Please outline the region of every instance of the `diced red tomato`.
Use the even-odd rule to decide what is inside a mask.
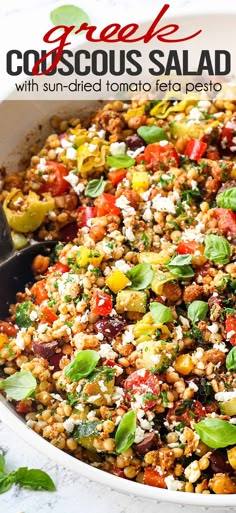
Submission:
[[[117,215],[117,216],[121,214],[121,210],[115,205],[116,197],[112,195],[107,193],[102,193],[94,202],[94,204],[97,208],[97,216],[99,217],[107,215]]]
[[[227,313],[226,318],[225,327],[227,335],[228,337],[231,333],[231,335],[229,338],[229,340],[232,346],[236,346],[236,315],[228,315]]]
[[[186,146],[184,154],[189,157],[190,160],[197,160],[201,158],[205,152],[208,144],[198,139],[191,138],[188,142],[187,146]]]
[[[58,319],[58,317],[54,312],[52,309],[47,306],[44,306],[41,310],[40,315],[40,319],[46,323],[51,324],[56,320]]]
[[[185,241],[181,240],[178,245],[177,248],[177,253],[182,255],[189,254],[194,254],[198,247],[198,244],[194,241]]]
[[[60,233],[59,240],[63,242],[68,242],[72,241],[77,237],[78,227],[77,222],[73,222],[64,226],[60,231]]]
[[[214,216],[218,221],[218,225],[219,229],[223,231],[226,236],[236,237],[236,213],[231,210],[223,208],[215,208],[213,211]]]
[[[18,330],[12,323],[4,321],[0,321],[0,333],[3,333],[10,337],[13,337],[17,335]]]
[[[112,467],[111,471],[109,472],[112,474],[118,477],[125,478],[126,478],[126,477],[123,470],[117,467]]]
[[[167,483],[166,485],[165,479],[167,476],[167,474],[160,474],[159,472],[152,468],[145,468],[144,473],[144,484],[155,487],[162,488],[167,488]]]
[[[45,286],[46,284],[46,279],[44,279],[37,282],[33,285],[31,289],[31,293],[35,298],[35,303],[39,305],[45,300],[49,299],[48,296],[48,294]]]
[[[157,167],[161,167],[163,169],[167,169],[171,167],[179,167],[179,156],[173,144],[166,141],[163,141],[151,144],[146,147],[144,153],[144,159],[155,171]]]
[[[234,115],[227,121],[222,129],[221,140],[221,145],[223,149],[228,149],[233,152],[235,152],[236,146],[234,140],[236,136],[236,116]]]
[[[58,262],[56,262],[56,263],[49,267],[49,268],[46,274],[51,274],[58,273],[63,274],[70,271],[68,270],[70,270],[68,266],[62,263]]]
[[[199,401],[195,400],[191,401],[191,406],[185,404],[183,400],[180,400],[176,402],[175,406],[168,411],[166,419],[170,424],[174,422],[180,422],[185,421],[186,426],[190,426],[192,421],[197,422],[197,420],[206,416],[206,412],[205,408]]]
[[[138,396],[138,402],[141,403],[140,408],[147,410],[153,408],[157,403],[159,396],[160,390],[159,381],[158,377],[148,370],[142,369],[141,370],[135,371],[127,377],[124,383],[125,397],[126,401],[130,403],[135,401],[135,394],[139,395]]]
[[[99,290],[96,290],[91,300],[91,313],[98,315],[105,316],[110,314],[112,310],[112,299],[110,295],[103,292]]]
[[[136,158],[136,164],[138,165],[142,163],[144,160],[145,162],[145,157],[144,153],[139,154]]]
[[[113,186],[117,186],[126,176],[127,172],[127,169],[117,169],[113,171],[110,171],[108,174],[108,179],[112,182]]]
[[[103,364],[104,366],[113,367],[118,364],[113,360],[106,360]]]
[[[50,192],[54,196],[59,196],[68,191],[70,184],[64,179],[68,174],[66,167],[62,164],[52,161],[46,161],[46,165],[52,169],[52,172],[48,174],[48,179],[43,185],[40,190],[41,193]]]
[[[80,228],[88,226],[88,221],[93,218],[97,217],[97,207],[81,206],[78,209],[78,227]]]
[[[22,400],[18,402],[17,401],[16,408],[17,413],[21,414],[25,414],[29,413],[33,411],[32,404],[31,400]]]

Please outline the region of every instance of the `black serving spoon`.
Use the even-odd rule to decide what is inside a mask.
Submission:
[[[17,292],[23,292],[27,284],[35,280],[32,270],[32,263],[33,259],[37,254],[48,255],[56,245],[57,241],[53,241],[37,242],[19,251],[15,251],[13,242],[11,236],[11,232],[1,204],[0,207],[0,319],[3,319],[7,317],[9,312],[9,305],[15,302]]]

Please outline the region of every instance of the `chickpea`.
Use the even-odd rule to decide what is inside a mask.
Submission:
[[[50,149],[48,153],[48,159],[51,161],[55,160],[57,155],[55,150],[54,149]]]
[[[96,242],[97,242],[101,241],[104,237],[106,232],[105,228],[101,225],[94,225],[90,230],[89,234],[92,239]]]
[[[57,218],[57,221],[61,224],[66,223],[68,219],[68,214],[65,212],[63,212],[59,214]]]
[[[75,451],[77,448],[77,443],[73,438],[69,438],[68,440],[67,438],[66,444],[69,450],[71,451]]]
[[[188,141],[188,137],[184,136],[182,136],[178,138],[175,144],[176,148],[179,153],[183,154],[186,147]]]
[[[128,120],[128,124],[129,128],[134,129],[132,130],[136,130],[141,126],[142,126],[146,124],[147,117],[144,115],[140,115],[142,116],[135,116],[131,118]]]
[[[228,475],[220,473],[217,473],[209,482],[209,486],[215,494],[225,494],[236,493],[236,486],[232,480]]]
[[[32,269],[34,273],[41,274],[46,273],[44,272],[48,269],[50,262],[50,258],[46,256],[41,255],[37,255],[34,259],[32,265]]]
[[[134,466],[130,465],[128,467],[124,468],[124,472],[125,476],[129,479],[133,479],[137,474],[138,472],[138,468],[137,470]]]

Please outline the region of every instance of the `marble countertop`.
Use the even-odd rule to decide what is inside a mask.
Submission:
[[[6,455],[7,465],[10,471],[23,465],[32,468],[40,468],[48,472],[54,480],[57,486],[57,491],[53,493],[19,490],[16,486],[5,494],[0,496],[0,513],[32,513],[38,510],[42,513],[65,513],[66,509],[70,513],[81,513],[87,509],[91,513],[126,513],[141,513],[147,508],[150,513],[156,513],[157,507],[154,502],[130,498],[117,492],[107,490],[97,483],[91,484],[84,478],[56,465],[25,442],[0,421],[0,446]],[[127,0],[74,0],[70,1],[64,0],[9,0],[0,2],[0,13],[1,23],[7,25],[11,19],[24,16],[30,11],[38,8],[49,9],[54,6],[70,3],[77,4],[81,7],[97,13],[106,13],[106,18],[112,15],[126,11],[126,20],[133,8],[134,1],[127,4]],[[152,18],[158,7],[162,6],[164,2],[157,0],[135,0],[136,19],[141,19],[144,5],[146,18],[149,13]],[[170,0],[171,5],[176,11],[196,9],[196,2],[199,12],[205,10],[206,0]],[[213,10],[222,9],[222,0],[207,3],[207,10]],[[167,505],[161,505],[162,513],[176,513],[178,506]],[[223,3],[225,12],[234,5],[235,0],[227,0]],[[186,507],[185,511],[192,513],[196,512],[196,508]],[[221,513],[227,512],[221,509]]]

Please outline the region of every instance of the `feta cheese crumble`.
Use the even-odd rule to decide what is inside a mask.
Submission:
[[[99,351],[100,356],[103,358],[110,359],[114,360],[116,358],[117,354],[108,343],[104,343],[106,344],[101,344]]]
[[[63,425],[66,431],[70,433],[72,433],[74,429],[75,423],[73,419],[71,418],[66,419],[63,423]]]
[[[122,195],[120,197],[116,199],[115,204],[117,207],[121,209],[123,214],[128,215],[135,215],[135,210],[131,205],[130,207],[130,202],[127,198],[126,196]]]
[[[112,156],[123,155],[125,154],[126,150],[126,144],[123,142],[115,142],[110,145],[110,153]]]
[[[128,264],[123,260],[117,260],[115,263],[115,268],[116,268],[125,274],[131,269],[130,265]],[[110,273],[110,268],[109,271]]]
[[[165,478],[165,482],[167,486],[167,489],[173,491],[177,491],[183,488],[183,483],[182,483],[179,481],[174,479],[174,476],[170,475],[166,477]]]
[[[135,438],[134,443],[138,444],[142,442],[144,439],[145,432],[142,428],[138,426],[136,429],[135,434]]]
[[[159,194],[155,196],[152,201],[152,207],[159,212],[176,213],[176,207],[173,201],[168,197],[164,197]]]
[[[232,399],[236,398],[236,390],[232,391],[229,391],[219,392],[215,394],[215,399],[220,402],[223,402],[228,401]]]

